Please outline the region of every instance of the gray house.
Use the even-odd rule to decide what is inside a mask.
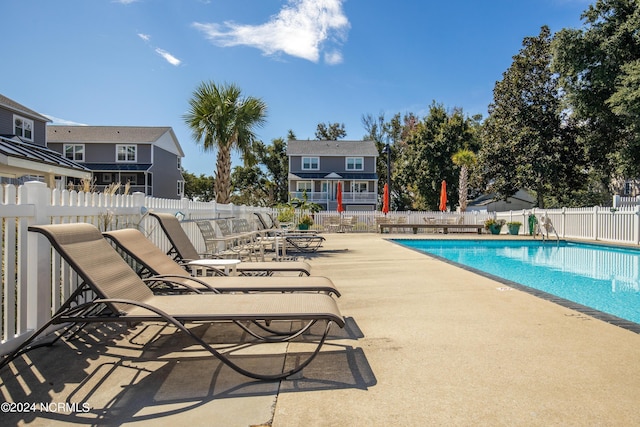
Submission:
[[[483,195],[469,202],[467,207],[467,211],[478,211],[497,212],[513,210],[514,211],[533,208],[536,204],[535,198],[529,193],[523,189],[520,189],[512,196],[504,200],[497,198],[495,194],[489,194]]]
[[[141,192],[147,195],[162,198],[181,198],[184,194],[184,179],[181,173],[181,159],[184,155],[176,136],[171,127],[86,126],[67,126],[49,125],[47,129],[48,146],[70,160],[80,163],[92,171],[97,192],[114,183],[121,183],[123,189],[127,182],[130,186],[130,192]]]
[[[87,168],[47,148],[46,130],[48,118],[0,94],[0,184],[20,184],[29,180],[37,180],[44,181],[49,188],[63,187],[67,179],[89,179],[92,175]]]
[[[377,189],[378,177],[376,169],[376,160],[379,154],[373,141],[344,141],[292,140],[287,142],[287,153],[289,161],[289,191],[290,197],[302,198],[305,191],[309,200],[317,203],[327,210],[335,210],[337,206],[337,186],[341,182],[343,206],[345,210],[376,210],[378,187]]]

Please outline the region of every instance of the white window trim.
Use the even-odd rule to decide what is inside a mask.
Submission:
[[[302,157],[301,162],[301,169],[304,170],[319,170],[320,168],[320,159],[321,158],[317,157],[305,156],[307,157]],[[314,162],[312,161],[315,160],[316,167],[305,167],[305,160],[308,159],[309,161],[310,166],[312,166]]]
[[[69,147],[73,147],[73,158],[69,160],[71,160],[79,162],[84,162],[85,160],[85,144],[64,144],[63,147],[63,155],[66,159],[67,149]],[[79,159],[76,157],[78,153],[77,153],[76,149],[79,147],[83,148],[82,149],[82,157],[83,158]]]
[[[348,171],[363,171],[364,169],[364,157],[346,157],[345,160],[345,170]],[[349,163],[350,159],[354,161],[354,166],[356,165],[356,161],[360,160],[360,166],[359,168],[353,167],[355,168],[349,168]]]
[[[369,182],[367,181],[353,181],[352,184],[352,192],[361,193],[369,192]],[[365,188],[362,192],[359,188],[361,185],[364,184]]]
[[[116,144],[116,162],[119,163],[136,163],[137,161],[137,145],[135,144]],[[132,160],[126,159],[121,161],[118,157],[119,151],[121,147],[125,148],[129,147],[133,147],[135,148],[134,153],[134,159]],[[126,151],[125,149],[125,154],[127,154]]]
[[[34,141],[34,124],[33,120],[25,118],[25,117],[13,114],[13,131],[17,134],[16,135],[26,140],[30,141]],[[21,120],[23,123],[22,130],[22,134],[20,135],[16,132],[15,132],[16,124],[16,120]],[[24,132],[25,128],[24,124],[27,124],[29,129],[31,133],[30,137],[25,136]]]
[[[296,184],[296,188],[297,192],[304,192],[302,191],[312,192],[313,190],[313,182],[311,181],[297,181]],[[304,188],[302,188],[302,185],[304,185]],[[309,188],[306,187],[308,186]]]

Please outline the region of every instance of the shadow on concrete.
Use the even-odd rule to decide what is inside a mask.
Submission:
[[[201,411],[221,400],[259,396],[273,397],[273,404],[278,393],[352,388],[365,389],[377,383],[362,349],[344,344],[340,340],[354,340],[363,336],[353,318],[346,318],[346,328],[333,327],[322,351],[303,371],[283,381],[266,382],[250,379],[235,372],[193,342],[189,337],[169,326],[155,323],[141,324],[131,329],[116,325],[89,325],[71,341],[60,340],[53,346],[36,349],[18,358],[0,371],[0,398],[3,402],[36,404],[27,411],[2,413],[2,425],[34,424],[45,425],[54,422],[85,425],[118,425],[126,422],[161,421],[166,417],[178,422],[183,416],[186,421],[196,411]],[[290,343],[273,343],[257,345],[233,324],[200,324],[193,327],[206,341],[233,354],[234,361],[256,372],[279,372],[292,368],[309,354],[320,328],[315,326],[298,341]],[[41,410],[42,405],[52,404],[56,410]]]

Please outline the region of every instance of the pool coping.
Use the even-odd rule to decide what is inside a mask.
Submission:
[[[504,278],[486,272],[473,267],[458,263],[443,257],[401,244],[396,240],[416,240],[439,241],[452,241],[449,239],[407,239],[395,237],[386,239],[385,240],[405,248],[439,260],[449,264],[455,266],[501,283],[513,288],[570,309],[635,333],[640,334],[640,324],[619,317],[575,302]],[[584,242],[562,239],[565,242],[582,243]],[[479,240],[477,239],[456,239],[461,241],[468,240]],[[509,239],[500,239],[506,241],[514,241]]]

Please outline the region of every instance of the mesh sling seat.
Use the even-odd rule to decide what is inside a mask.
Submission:
[[[179,262],[186,262],[211,257],[211,254],[200,254],[193,245],[177,218],[173,215],[165,213],[156,213],[150,212],[149,215],[156,218],[170,243],[171,247],[167,254],[175,260]],[[237,271],[241,274],[249,275],[262,273],[271,274],[275,272],[290,272],[299,273],[300,276],[305,275],[310,275],[311,267],[307,262],[299,261],[277,262],[279,261],[266,261],[264,262],[243,262],[237,266]]]
[[[78,275],[81,285],[44,326],[36,331],[23,343],[0,362],[0,369],[20,354],[38,346],[33,341],[53,324],[68,324],[81,328],[89,322],[164,322],[173,326],[185,334],[222,362],[237,372],[252,378],[267,380],[281,379],[301,370],[310,363],[320,350],[333,323],[344,328],[344,321],[333,298],[323,294],[301,293],[273,294],[224,294],[154,295],[144,282],[107,241],[95,226],[89,223],[31,226],[28,230],[43,234],[59,254]],[[325,323],[324,334],[320,337],[312,354],[288,372],[262,373],[250,371],[238,365],[234,358],[213,347],[185,326],[188,322],[238,324],[253,321],[276,322],[283,321],[290,323],[294,322]],[[90,302],[80,303],[76,301],[78,295],[92,291],[97,297]],[[258,343],[269,342],[267,337]],[[301,334],[295,334],[287,338],[295,338]]]
[[[339,292],[329,278],[317,276],[296,277],[292,276],[269,276],[265,277],[239,276],[189,277],[183,267],[173,260],[138,230],[130,228],[106,232],[102,234],[114,244],[116,248],[135,260],[140,267],[138,273],[143,277],[151,277],[160,281],[151,283],[152,290],[156,285],[162,288],[170,287],[176,282],[187,289],[194,288],[200,291],[210,291],[222,293],[231,292],[320,292],[340,296]],[[171,278],[171,283],[163,283],[163,278]]]

